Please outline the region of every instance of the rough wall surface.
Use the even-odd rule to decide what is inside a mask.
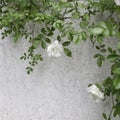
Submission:
[[[17,44],[13,44],[11,36],[5,40],[0,42],[0,120],[100,120],[102,119],[101,115],[103,111],[109,109],[110,105],[106,103],[94,103],[89,97],[86,89],[89,83],[94,83],[94,82],[102,80],[109,75],[109,66],[106,62],[102,69],[98,68],[95,63],[93,56],[95,52],[91,46],[89,42],[85,43],[81,43],[81,44],[73,48],[73,58],[68,58],[63,55],[62,57],[58,58],[49,58],[44,52],[44,61],[39,64],[35,69],[33,73],[29,77],[26,73],[25,69],[26,63],[19,60],[20,56],[26,51],[27,42],[24,40],[20,40]]]

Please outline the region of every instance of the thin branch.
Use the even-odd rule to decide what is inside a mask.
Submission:
[[[111,18],[115,12],[117,8],[115,8],[112,12],[107,18],[106,21],[110,19],[108,18]]]
[[[63,19],[71,19],[71,17],[63,17]]]
[[[35,36],[34,34],[35,24],[35,23],[33,23],[32,35],[33,40]]]
[[[112,108],[108,117],[108,119],[110,119],[114,109],[114,98],[112,94]]]

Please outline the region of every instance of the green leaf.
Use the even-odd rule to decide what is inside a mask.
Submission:
[[[70,45],[70,41],[65,41],[65,42],[61,44],[64,46],[69,46]]]
[[[25,59],[25,56],[22,56],[21,55],[20,60]]]
[[[105,120],[107,120],[107,117],[105,113],[102,114],[102,115]]]
[[[95,47],[97,48],[95,49],[100,50],[100,47],[98,46]]]
[[[72,53],[68,48],[64,48],[64,52],[68,57],[72,57]]]
[[[34,40],[33,42],[33,46],[36,48],[39,46],[41,41],[39,40]]]
[[[86,22],[82,21],[81,23],[80,21],[80,27],[84,29],[86,26]]]
[[[111,66],[111,72],[115,74],[120,74],[119,72],[120,64],[120,63],[117,62],[115,63]]]
[[[118,102],[114,107],[114,117],[117,117],[115,116],[120,115],[120,102]]]
[[[51,40],[49,38],[45,38],[45,40],[47,43],[51,43]]]
[[[83,18],[86,22],[87,21],[90,19],[90,15],[87,13],[86,12],[83,16]]]
[[[35,56],[35,60],[38,60],[43,61],[43,59],[41,55],[40,54],[36,54]]]
[[[91,34],[96,34],[94,35],[102,34],[104,30],[104,29],[100,27],[96,27],[91,29],[90,30]]]
[[[41,32],[45,34],[47,33],[46,29],[45,28],[41,28]]]
[[[97,60],[97,64],[100,68],[102,64],[102,59],[99,57]]]
[[[114,68],[113,73],[118,74],[120,74],[120,67],[115,69]]]
[[[112,82],[112,79],[109,77],[105,79],[102,83],[102,84],[105,88],[109,86],[111,86]]]
[[[109,29],[105,29],[107,30],[104,30],[103,34],[106,38],[107,37],[111,34],[110,33]]]
[[[107,26],[105,22],[102,21],[98,23],[99,26],[105,29],[107,29]]]
[[[19,40],[20,36],[19,32],[18,34],[17,32],[14,36],[13,34],[13,40],[15,43]]]
[[[117,49],[120,50],[120,41],[117,45]]]
[[[44,50],[46,48],[46,44],[43,40],[41,43],[41,46]]]
[[[29,73],[33,72],[33,68],[31,67],[26,67],[27,73],[27,74],[31,74]]]
[[[76,44],[80,43],[82,40],[82,34],[80,34],[76,37],[78,38],[74,38],[73,42]]]
[[[117,60],[120,56],[115,54],[111,54],[107,56],[107,59],[111,62],[113,62]]]
[[[114,84],[115,89],[120,89],[120,75],[119,75],[115,77],[114,76],[113,82],[113,86]]]
[[[95,58],[99,57],[101,55],[99,54],[95,54],[94,57]]]
[[[120,90],[116,93],[116,97],[117,101],[119,101],[120,103]]]
[[[73,41],[73,34],[70,32],[69,31],[67,38],[69,39],[67,40]]]
[[[111,120],[110,116],[108,119],[109,120]]]
[[[72,18],[76,19],[80,17],[80,14],[78,12],[75,12],[72,14]]]
[[[111,92],[113,89],[113,80],[109,77],[105,79],[102,83],[102,84],[104,88],[104,94],[108,96],[110,96]]]
[[[112,52],[112,48],[108,47],[108,50],[111,54]]]
[[[104,44],[99,47],[103,48],[105,47],[105,46]]]
[[[60,34],[59,36],[58,34],[57,39],[60,43],[61,39]]]
[[[46,35],[48,36],[52,36],[53,34],[53,32],[51,31]]]
[[[82,38],[84,41],[88,38],[87,34],[84,30],[82,33],[81,31]]]
[[[106,49],[101,49],[100,51],[104,53],[106,52]]]
[[[100,36],[97,36],[96,39],[98,43],[102,44],[103,40],[104,39]]]
[[[63,21],[59,20],[58,19],[55,23],[54,21],[53,27],[59,30],[62,30],[63,28],[63,24],[62,26]]]

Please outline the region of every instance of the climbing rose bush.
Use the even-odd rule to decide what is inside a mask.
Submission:
[[[120,41],[119,43],[120,35],[120,0],[0,0],[0,28],[2,32],[2,39],[10,35],[12,36],[14,42],[17,44],[18,40],[22,40],[20,38],[26,39],[29,43],[28,50],[23,52],[23,54],[20,59],[28,61],[28,66],[26,69],[28,74],[33,73],[34,68],[39,62],[44,60],[42,53],[44,52],[37,52],[43,49],[46,55],[47,53],[49,57],[60,57],[63,51],[67,57],[72,57],[72,50],[70,45],[82,45],[79,43],[83,42],[90,41],[92,46],[96,51],[94,58],[96,59],[96,63],[98,67],[102,67],[104,61],[109,62],[111,66],[110,70],[110,76],[103,80],[99,83],[93,83],[93,85],[89,86],[87,90],[91,94],[92,98],[96,101],[106,100],[109,96],[112,100],[112,106],[110,112],[106,114],[104,111],[103,116],[103,120],[112,120],[113,116],[115,118],[120,116]],[[105,39],[109,38],[109,44],[114,38],[117,47],[111,47]],[[40,28],[36,34],[35,33],[36,26],[40,26]],[[32,29],[27,29],[29,24],[32,24]],[[101,17],[101,19],[96,19],[97,17]]]

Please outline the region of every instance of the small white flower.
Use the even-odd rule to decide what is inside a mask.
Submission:
[[[62,45],[60,44],[59,43],[57,40],[55,41],[47,47],[48,56],[53,57],[60,57],[61,55],[62,50],[63,51]]]
[[[91,97],[94,101],[95,99],[95,102],[100,102],[100,101],[105,99],[104,94],[97,86],[93,84],[94,85],[92,85],[87,88],[88,94],[89,92]]]
[[[120,7],[120,0],[114,0],[114,1],[118,7],[119,5]]]

